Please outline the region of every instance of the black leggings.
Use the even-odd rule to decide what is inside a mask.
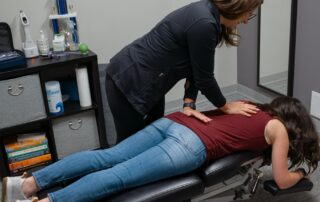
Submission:
[[[111,112],[113,116],[117,137],[116,144],[133,134],[142,129],[147,125],[160,118],[164,116],[164,108],[165,100],[164,98],[154,106],[150,112],[146,116],[141,114],[135,110],[131,104],[117,87],[114,82],[108,74],[106,74],[106,80],[105,85],[107,97]]]

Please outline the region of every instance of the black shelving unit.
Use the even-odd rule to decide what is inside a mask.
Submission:
[[[1,177],[12,175],[10,172],[4,146],[4,139],[15,136],[19,134],[38,132],[45,132],[47,137],[53,162],[63,157],[62,152],[57,149],[57,145],[65,138],[60,133],[58,143],[55,136],[59,135],[55,131],[56,123],[66,120],[70,117],[80,119],[83,114],[86,116],[85,120],[89,119],[91,124],[96,123],[93,129],[89,128],[85,133],[92,130],[92,134],[80,134],[78,141],[85,136],[86,139],[96,138],[98,143],[98,148],[103,148],[107,147],[106,132],[104,122],[103,108],[100,87],[98,66],[97,63],[97,56],[94,52],[90,51],[87,55],[73,54],[58,58],[48,59],[40,57],[28,59],[27,63],[27,67],[0,72],[0,86],[1,92],[7,92],[6,82],[24,77],[28,75],[35,75],[39,78],[40,88],[40,95],[34,97],[41,97],[44,109],[44,113],[42,117],[25,121],[15,123],[13,121],[8,125],[2,128],[0,122],[0,169]],[[89,83],[91,94],[92,106],[88,107],[81,107],[80,102],[76,100],[64,102],[64,113],[57,115],[51,115],[49,111],[45,86],[45,82],[52,80],[59,80],[57,81],[67,80],[76,81],[75,68],[81,65],[87,67],[88,73]],[[14,111],[19,109],[25,103],[16,104],[16,102],[10,103],[0,103],[0,116],[5,117],[19,116],[19,111]],[[76,147],[80,144],[73,144],[70,142],[70,148],[76,152],[83,149]],[[28,108],[20,113],[23,113],[32,116],[32,111],[28,112]],[[70,141],[68,136],[68,131],[66,131],[66,141]],[[1,110],[1,106],[3,107],[10,108],[10,110]],[[27,99],[27,102],[32,102],[32,99]],[[13,99],[19,99],[18,95]],[[2,118],[0,120],[5,121],[6,119]],[[86,147],[85,142],[82,147]],[[3,96],[11,96],[9,95],[0,95]],[[26,103],[30,105],[31,103]]]

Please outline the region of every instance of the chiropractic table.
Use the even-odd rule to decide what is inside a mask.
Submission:
[[[262,164],[263,162],[261,154],[250,152],[238,152],[214,161],[206,167],[185,175],[178,176],[164,180],[139,187],[122,192],[110,198],[98,201],[101,202],[172,202],[188,201],[195,202],[210,198],[210,202],[213,202],[213,197],[228,190],[233,190],[233,194],[231,195],[231,199],[226,200],[221,198],[217,198],[217,202],[247,199],[253,196],[257,188],[262,187],[273,195],[275,196],[303,191],[310,191],[313,186],[312,182],[307,179],[302,180],[292,188],[283,190],[279,189],[273,180],[266,181],[262,184],[260,179],[262,175],[258,169]],[[101,86],[105,86],[104,80],[105,74],[105,70],[108,65],[103,64],[99,66]],[[102,93],[105,104],[106,102],[105,91],[103,88]]]
[[[263,163],[263,159],[261,155],[253,152],[238,152],[214,161],[205,167],[188,174],[175,177],[149,184],[122,192],[99,202],[172,202],[195,202],[204,200],[210,198],[210,202],[218,202],[251,199],[258,188],[262,187],[273,195],[275,196],[303,191],[310,191],[314,184],[308,179],[303,179],[296,185],[288,189],[279,189],[274,180],[269,180],[262,183],[261,178],[263,174],[259,169]],[[216,196],[219,194],[232,190],[232,191],[230,196]]]

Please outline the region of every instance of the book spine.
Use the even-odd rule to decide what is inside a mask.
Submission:
[[[51,154],[45,154],[40,156],[28,159],[25,160],[12,163],[9,163],[9,167],[10,171],[15,172],[17,172],[18,169],[21,169],[29,167],[33,165],[35,165],[41,163],[46,162],[51,160]]]
[[[12,174],[25,171],[38,167],[45,166],[51,163],[51,160],[47,161],[39,163],[24,167],[18,168],[14,170],[10,170],[11,175]]]
[[[16,151],[7,153],[8,160],[10,158],[16,157],[27,154],[28,153],[30,153],[41,150],[47,150],[48,148],[48,144],[44,144],[40,145],[29,148]]]
[[[50,149],[43,149],[45,150],[41,150],[37,151],[24,154],[19,156],[8,158],[8,162],[11,163],[12,163],[24,160],[35,157],[50,153],[49,150]]]
[[[22,142],[16,142],[9,144],[5,145],[5,148],[7,152],[11,152],[19,150],[28,148],[39,145],[39,144],[43,144],[48,143],[48,140],[46,139],[39,139],[37,140],[30,140]]]

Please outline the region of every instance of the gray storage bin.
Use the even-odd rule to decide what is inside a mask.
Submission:
[[[61,159],[66,156],[79,151],[96,149],[100,147],[99,138],[96,120],[94,110],[85,112],[70,116],[56,119],[53,120],[53,129],[56,148],[58,159]]]
[[[39,76],[38,74],[33,74],[12,79],[0,81],[0,129],[41,119],[46,117],[45,107],[44,105]]]

